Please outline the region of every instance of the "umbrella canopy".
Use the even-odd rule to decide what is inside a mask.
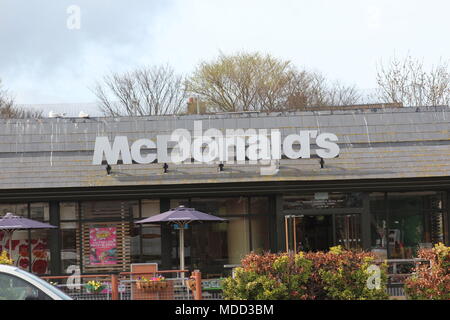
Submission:
[[[33,220],[19,216],[17,216],[11,213],[6,213],[6,215],[0,218],[0,230],[2,230],[9,234],[9,255],[11,259],[11,245],[12,233],[16,230],[46,229],[55,228],[58,227],[48,224]]]
[[[8,230],[31,229],[39,229],[58,228],[49,224],[40,222],[22,217],[14,215],[11,213],[7,213],[6,215],[0,218],[0,230]]]
[[[222,222],[227,220],[221,218],[198,211],[193,208],[187,208],[183,206],[179,206],[166,212],[135,222],[141,224],[149,223],[150,224],[160,224],[167,223],[176,224],[180,226],[179,231],[179,239],[180,247],[179,245],[180,261],[180,270],[184,270],[185,266],[184,247],[184,226],[185,226],[193,222]],[[184,278],[184,273],[182,273],[182,278]]]
[[[221,222],[226,220],[221,218],[198,211],[193,208],[187,208],[183,206],[178,207],[157,215],[135,222],[138,223],[162,223],[187,224],[193,222],[209,221],[214,222]]]

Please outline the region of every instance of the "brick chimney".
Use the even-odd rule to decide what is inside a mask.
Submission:
[[[199,99],[195,97],[191,97],[188,99],[187,108],[187,113],[190,114],[205,114],[206,112],[206,102],[202,101]]]

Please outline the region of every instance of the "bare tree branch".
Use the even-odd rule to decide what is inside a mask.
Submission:
[[[182,112],[186,102],[186,93],[184,89],[184,78],[176,74],[170,66],[166,65],[161,66],[145,67],[121,74],[117,73],[112,73],[103,77],[102,83],[98,82],[92,91],[96,95],[99,102],[99,109],[107,116],[120,116],[127,115],[131,116],[175,114]]]
[[[6,89],[2,89],[2,84],[0,79],[0,118],[5,119],[11,119],[16,118],[14,119],[33,118],[42,118],[42,110],[36,110],[29,108],[25,108],[15,105],[14,99]]]
[[[381,60],[377,66],[377,82],[378,86],[377,95],[382,102],[389,103],[401,103],[406,106],[426,106],[449,105],[450,101],[450,76],[448,62],[441,61],[436,65],[431,67],[429,71],[424,69],[423,62],[408,56],[402,60],[395,58],[391,59],[388,64],[383,64]]]

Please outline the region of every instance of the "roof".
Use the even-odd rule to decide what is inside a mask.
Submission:
[[[17,189],[63,187],[124,186],[198,183],[269,181],[316,181],[362,179],[416,178],[450,176],[450,142],[449,129],[450,107],[404,107],[402,108],[288,112],[268,113],[242,113],[203,115],[163,116],[107,118],[61,118],[30,120],[0,120],[0,189]],[[161,163],[124,165],[112,165],[112,175],[107,175],[103,165],[92,165],[92,157],[96,136],[107,136],[111,139],[118,135],[128,136],[130,143],[139,138],[153,138],[157,135],[170,134],[175,128],[193,129],[194,120],[203,120],[203,130],[210,128],[225,129],[249,128],[262,129],[280,129],[283,136],[303,130],[316,130],[334,133],[338,136],[341,151],[338,158],[326,159],[322,170],[317,158],[292,160],[284,159],[280,161],[280,169],[277,175],[260,175],[260,165],[248,164],[226,164],[223,172],[217,171],[217,166],[199,163],[178,165],[169,164],[168,174],[163,172]]]

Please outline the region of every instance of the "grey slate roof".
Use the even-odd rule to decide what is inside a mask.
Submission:
[[[259,181],[293,181],[365,179],[450,176],[450,142],[449,129],[450,107],[405,108],[390,109],[271,113],[239,113],[207,115],[100,118],[83,119],[79,118],[24,120],[0,120],[0,189],[143,185]],[[219,173],[216,165],[199,164],[169,165],[169,173],[164,174],[160,163],[145,165],[112,165],[113,173],[107,177],[104,165],[92,165],[92,156],[96,136],[107,136],[111,139],[117,135],[127,135],[130,143],[139,138],[154,138],[159,134],[169,134],[176,128],[193,129],[194,120],[203,120],[203,130],[210,128],[224,129],[229,128],[281,129],[283,136],[308,129],[334,133],[338,136],[341,150],[339,158],[325,160],[325,168],[321,169],[317,158],[293,160],[281,159],[279,174],[271,176],[260,176],[260,165],[225,165],[225,171]]]

